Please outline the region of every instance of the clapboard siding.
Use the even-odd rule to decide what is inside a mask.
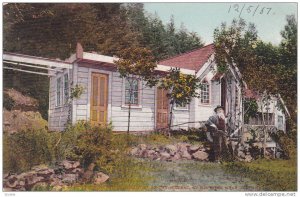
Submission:
[[[107,112],[108,116],[108,122],[111,120],[115,131],[126,131],[128,122],[128,108],[123,106],[124,104],[123,91],[123,79],[119,77],[119,73],[110,71],[104,71],[104,75],[105,74],[109,75],[108,79],[110,83],[108,90],[108,100],[109,108]],[[155,117],[154,108],[155,104],[154,99],[154,88],[144,88],[141,92],[142,94],[141,108],[135,109],[134,107],[131,111],[131,124],[130,129],[131,131],[150,130],[154,130],[154,123]],[[90,116],[89,112],[90,102],[90,97],[91,81],[90,76],[92,72],[97,72],[101,73],[104,70],[100,70],[89,68],[86,64],[84,67],[79,65],[77,71],[77,83],[84,87],[84,93],[76,101],[76,120],[88,120]]]
[[[51,77],[50,76],[49,93],[49,109],[48,126],[49,130],[55,130],[62,131],[65,127],[68,119],[69,107],[68,105],[56,106],[56,96],[57,78],[62,77],[62,89],[63,90],[63,83],[64,79],[63,78],[64,74],[68,73],[70,71],[66,69],[65,69],[63,73],[58,73],[57,76]],[[61,103],[64,103],[63,99],[61,99]],[[61,91],[62,96],[65,92]],[[69,85],[70,83],[70,76],[69,74]]]

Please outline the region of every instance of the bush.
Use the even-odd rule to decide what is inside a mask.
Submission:
[[[22,131],[12,134],[4,133],[3,147],[4,171],[5,173],[9,172],[13,172],[17,173],[29,170],[32,166],[40,164],[51,164],[54,158],[54,142],[58,137],[58,135],[54,135],[50,133],[43,129],[39,130],[30,130]]]
[[[3,96],[3,107],[8,110],[11,111],[15,105],[15,101],[10,97],[9,98],[8,94],[4,93]]]
[[[273,133],[272,132],[271,136],[279,145],[282,150],[283,150],[284,156],[287,159],[296,159],[297,151],[296,145],[294,139],[291,138],[286,134],[282,131],[277,131],[279,132]]]

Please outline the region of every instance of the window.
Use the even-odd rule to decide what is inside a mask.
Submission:
[[[56,94],[56,106],[60,106],[61,104],[61,77],[60,77],[58,78],[57,79]]]
[[[64,102],[66,105],[69,99],[69,87],[68,74],[65,74],[64,77]]]
[[[283,116],[278,116],[278,129],[283,130]]]
[[[248,121],[245,121],[246,124],[255,125],[263,125],[263,117],[261,112],[258,112],[255,117],[250,117]],[[266,125],[274,125],[274,114],[272,113],[264,113],[264,120]]]
[[[209,104],[210,98],[210,94],[209,96],[210,90],[209,83],[207,81],[203,81],[205,82],[202,82],[200,90],[201,90],[200,96],[200,100],[201,104]]]
[[[125,86],[125,105],[130,105],[128,104],[137,105],[139,104],[139,81],[136,79],[129,79],[129,81],[127,80],[126,79]],[[130,82],[132,83],[132,90],[131,101],[130,99]]]

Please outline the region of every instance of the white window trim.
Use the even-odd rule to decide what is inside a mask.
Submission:
[[[62,107],[62,76],[58,76],[56,79],[55,84],[55,91],[56,89],[55,94],[55,108],[59,108]],[[60,78],[60,93],[59,97],[60,101],[60,104],[58,104],[58,97],[57,92],[58,94],[58,87],[57,89],[58,85],[58,81]]]
[[[185,104],[187,105],[184,107],[180,107],[176,105],[178,104],[175,104],[174,109],[174,110],[179,111],[189,111],[189,104]]]
[[[67,71],[65,74],[64,72],[62,79],[63,77],[63,105],[67,105],[69,104],[65,101],[69,101],[70,98],[67,98],[66,100],[65,95],[65,77],[67,74],[68,78],[68,88],[67,86],[68,92],[68,97],[70,97],[70,84],[69,75]]]
[[[201,80],[201,85],[205,79],[209,86],[209,103],[202,103],[201,100],[201,88],[199,89],[200,93],[200,98],[198,100],[198,105],[201,106],[212,106],[212,96],[211,92],[212,93],[211,89],[212,89],[211,85],[212,85],[211,81],[209,81],[204,78],[204,79]]]
[[[132,104],[131,107],[133,109],[141,109],[142,107],[142,102],[143,88],[142,84],[143,85],[141,80],[139,80],[138,83],[139,88],[138,95],[138,105]],[[122,103],[121,107],[124,108],[129,108],[129,105],[127,104],[125,104],[125,83],[127,79],[125,78],[123,78],[122,81]]]

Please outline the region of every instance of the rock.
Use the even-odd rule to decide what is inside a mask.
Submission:
[[[78,168],[80,166],[80,162],[79,161],[75,161],[73,165],[73,168]]]
[[[177,144],[178,150],[178,151],[183,153],[184,152],[188,150],[187,148],[187,144],[179,143]]]
[[[59,178],[53,178],[50,183],[50,186],[54,186],[52,187],[58,186],[62,186],[63,185],[61,179]]]
[[[13,189],[8,187],[4,187],[3,190],[5,192],[9,192],[13,191]]]
[[[147,157],[149,157],[153,156],[156,152],[154,150],[150,150],[148,151],[147,152]]]
[[[208,153],[202,151],[198,151],[192,154],[192,155],[194,159],[202,161],[207,161],[208,159],[208,155],[209,157]]]
[[[186,151],[183,151],[181,156],[183,156],[181,157],[189,160],[193,158],[192,157],[188,152],[187,149]]]
[[[181,157],[177,152],[171,159],[173,161],[179,160]]]
[[[12,175],[8,177],[5,185],[10,188],[15,188],[17,186],[18,180],[18,179],[16,175]]]
[[[243,158],[241,159],[245,159],[245,155],[246,156],[244,152],[242,151],[238,151],[238,157]]]
[[[140,150],[146,150],[147,149],[147,145],[145,144],[139,144],[138,147]]]
[[[94,177],[93,183],[95,184],[99,184],[105,182],[109,179],[109,176],[101,172],[99,172],[95,174]]]
[[[62,166],[67,170],[73,169],[73,163],[71,161],[65,160],[62,162]]]
[[[77,175],[75,174],[64,174],[62,178],[62,182],[65,183],[69,184],[74,183],[77,181]]]
[[[77,175],[82,175],[83,173],[83,169],[81,168],[76,168],[72,170],[72,173],[79,174]]]
[[[246,155],[245,158],[245,162],[251,162],[252,160],[252,159],[251,155]]]
[[[161,160],[168,160],[170,158],[170,154],[166,152],[162,152],[161,154],[160,152],[160,156]]]
[[[27,188],[30,188],[37,183],[40,182],[44,181],[44,178],[42,177],[38,177],[34,175],[35,176],[29,176],[25,178],[25,183]]]
[[[139,149],[135,147],[136,148],[133,148],[130,152],[131,155],[138,155],[138,151]]]
[[[199,150],[200,149],[200,145],[193,145],[189,147],[189,151],[192,153],[193,153]]]
[[[167,145],[165,148],[166,151],[172,155],[175,155],[176,151],[177,151],[177,147],[173,145]]]
[[[93,171],[89,170],[88,170],[84,172],[82,176],[82,181],[87,183],[90,182],[91,182],[93,174],[94,174]]]
[[[43,169],[45,170],[40,170],[37,172],[37,176],[41,176],[45,178],[50,178],[50,176],[54,174],[54,170],[52,169]]]
[[[4,180],[5,179],[9,177],[11,174],[10,173],[6,173],[4,174],[3,175]]]

